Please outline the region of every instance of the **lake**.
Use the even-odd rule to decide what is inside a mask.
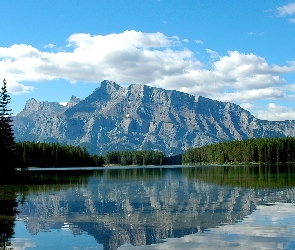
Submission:
[[[122,250],[133,249],[270,249],[295,249],[295,165],[263,165],[261,166],[200,166],[130,167],[123,167],[69,171],[64,170],[54,171],[29,170],[25,174],[30,176],[28,180],[18,185],[1,185],[0,198],[0,241],[3,247],[5,242],[7,249],[21,250],[26,249],[71,249],[75,250],[86,249],[118,249]]]

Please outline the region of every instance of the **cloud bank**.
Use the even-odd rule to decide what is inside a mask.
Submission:
[[[295,88],[293,84],[288,84],[282,75],[295,72],[295,61],[291,61],[282,66],[278,65],[269,65],[265,58],[252,54],[246,54],[235,51],[230,51],[225,55],[221,56],[212,49],[207,48],[205,53],[211,58],[211,62],[203,62],[199,60],[194,52],[185,47],[190,42],[186,39],[180,40],[177,36],[169,37],[160,32],[154,33],[146,33],[129,30],[118,34],[98,35],[93,36],[81,33],[72,35],[68,38],[63,50],[56,49],[56,45],[50,43],[44,46],[44,52],[30,45],[22,44],[15,44],[9,47],[0,47],[0,75],[8,81],[8,90],[14,94],[26,93],[35,90],[30,86],[26,86],[24,82],[39,82],[63,79],[72,82],[98,83],[105,79],[111,80],[124,85],[136,83],[169,89],[175,89],[197,95],[201,95],[223,101],[228,101],[238,103],[248,103],[261,99],[274,100],[288,97],[288,95],[294,95]],[[282,9],[282,13],[292,13],[292,8]],[[194,43],[202,44],[202,40],[195,40]]]

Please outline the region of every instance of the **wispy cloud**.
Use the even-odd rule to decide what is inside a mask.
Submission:
[[[194,40],[195,43],[199,44],[203,44],[203,41],[201,40]]]
[[[283,16],[290,15],[291,15],[295,13],[295,2],[291,3],[288,4],[277,8],[279,15]]]
[[[209,54],[212,59],[216,59],[220,58],[220,57],[218,53],[218,52],[215,51],[208,48],[206,48],[206,52]]]
[[[51,49],[55,47],[55,45],[51,43],[44,45],[43,48],[51,48]]]
[[[281,16],[287,16],[294,15],[295,13],[295,2],[293,2],[288,4],[277,8],[278,14]],[[295,23],[295,18],[290,18],[287,20],[291,23]]]

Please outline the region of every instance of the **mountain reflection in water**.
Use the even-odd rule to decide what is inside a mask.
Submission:
[[[81,239],[92,236],[98,244],[92,249],[131,249],[135,248],[160,249],[212,249],[220,244],[227,248],[240,249],[248,249],[248,240],[254,241],[252,246],[288,249],[292,246],[295,237],[292,216],[295,211],[293,204],[295,196],[295,169],[293,164],[284,166],[263,166],[193,167],[172,169],[160,168],[110,169],[89,172],[84,177],[80,174],[74,176],[55,173],[36,172],[36,180],[41,178],[48,181],[43,185],[27,185],[23,205],[19,205],[18,219],[24,223],[28,232],[26,239],[20,239],[19,224],[15,227],[15,237],[12,241],[13,249],[21,249],[21,241],[30,242],[30,234],[35,241],[35,249],[45,249],[38,237],[45,235],[52,238],[51,245],[58,235],[67,232]],[[55,249],[65,249],[66,243],[61,241]],[[87,249],[85,245],[77,249]]]

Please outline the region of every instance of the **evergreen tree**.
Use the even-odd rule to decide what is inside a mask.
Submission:
[[[6,85],[6,81],[4,78],[3,82],[3,86],[1,87],[0,96],[0,157],[1,161],[6,164],[1,164],[2,168],[0,172],[6,172],[13,171],[14,169],[14,162],[13,164],[14,156],[14,146],[15,148],[14,136],[12,126],[11,109],[8,108],[9,103],[11,98],[7,92]]]

